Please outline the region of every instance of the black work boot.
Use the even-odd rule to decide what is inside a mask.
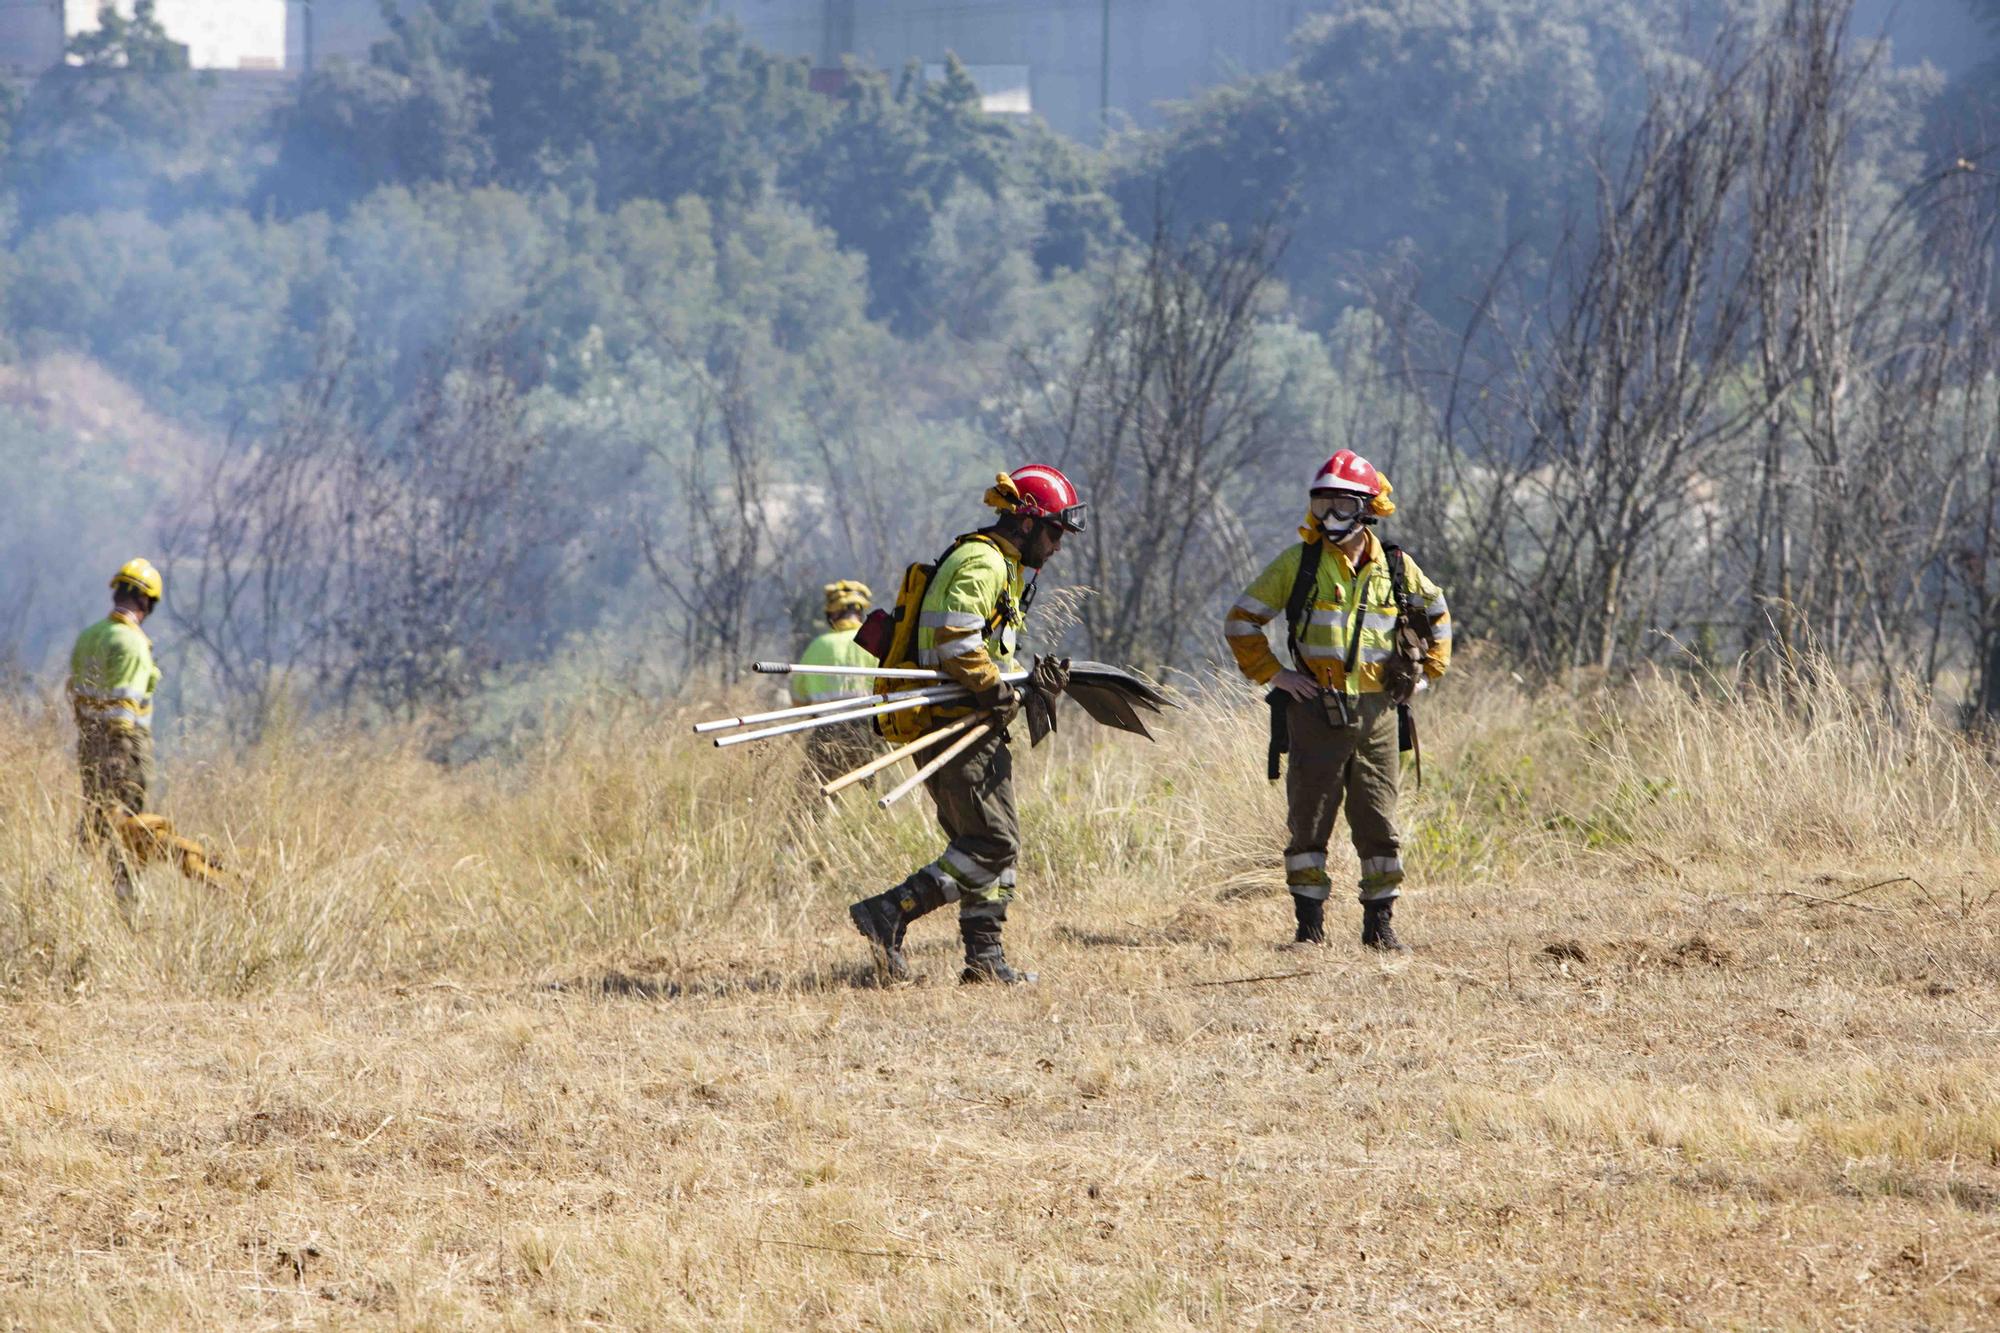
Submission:
[[[1293,893],[1296,924],[1295,943],[1306,944],[1324,944],[1324,900]]]
[[[892,982],[907,982],[913,978],[902,949],[908,923],[941,906],[947,900],[945,891],[933,877],[919,872],[894,888],[850,905],[849,913],[855,927],[874,947],[878,969]]]
[[[1386,952],[1399,952],[1408,951],[1408,946],[1401,942],[1395,933],[1392,922],[1394,899],[1364,904],[1364,917],[1360,942],[1366,947]]]
[[[960,917],[960,927],[965,949],[965,965],[960,977],[961,984],[992,982],[1004,984],[1033,984],[1037,979],[1036,974],[1012,969],[1005,957],[1001,942],[1004,914],[1000,917]]]

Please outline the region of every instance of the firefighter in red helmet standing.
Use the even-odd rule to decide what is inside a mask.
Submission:
[[[1287,886],[1294,900],[1297,943],[1324,943],[1324,907],[1332,882],[1327,870],[1327,849],[1336,816],[1343,806],[1359,863],[1359,897],[1363,908],[1362,945],[1384,951],[1404,950],[1391,921],[1404,874],[1396,816],[1399,770],[1399,711],[1449,665],[1452,631],[1445,595],[1400,549],[1381,543],[1371,526],[1395,512],[1390,483],[1363,457],[1342,449],[1321,466],[1310,485],[1310,509],[1298,544],[1287,548],[1255,579],[1225,617],[1224,634],[1241,671],[1257,684],[1269,684],[1289,744]],[[1285,667],[1268,644],[1263,627],[1283,615],[1293,667]]]
[[[1023,571],[1037,571],[1059,550],[1065,535],[1083,530],[1086,508],[1072,483],[1055,467],[1033,464],[999,475],[983,499],[1000,514],[992,525],[957,539],[937,566],[923,598],[916,634],[917,663],[938,669],[972,693],[976,709],[992,709],[1003,723],[925,783],[949,842],[941,856],[885,892],[852,904],[849,916],[876,952],[879,967],[894,981],[910,979],[902,948],[908,923],[948,903],[957,902],[965,960],[960,982],[1031,983],[1035,975],[1012,968],[1001,947],[1002,928],[1015,891],[1019,828],[1012,790],[1012,760],[1005,720],[1016,707],[1016,691],[1002,676],[1015,670],[1014,654],[1034,588]],[[920,725],[929,729],[966,715],[972,708],[939,707],[921,711]]]

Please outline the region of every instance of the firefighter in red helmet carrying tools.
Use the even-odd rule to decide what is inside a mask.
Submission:
[[[948,842],[943,854],[889,890],[851,905],[850,919],[875,950],[878,967],[894,982],[911,979],[902,944],[911,921],[956,901],[965,960],[960,981],[1020,984],[1036,978],[1011,966],[1001,946],[1002,929],[1015,891],[1019,836],[1007,726],[1020,700],[1008,677],[1015,672],[1015,652],[1035,586],[1031,579],[1070,534],[1084,530],[1086,508],[1072,483],[1055,467],[1033,463],[1000,475],[983,499],[999,516],[990,526],[957,538],[931,572],[920,597],[913,644],[916,665],[941,671],[973,695],[971,706],[940,706],[890,715],[899,731],[884,731],[894,741],[946,726],[976,710],[991,712],[1000,725],[925,782]]]
[[[1453,630],[1444,593],[1402,550],[1379,540],[1372,526],[1395,512],[1390,483],[1364,458],[1343,448],[1318,469],[1311,482],[1309,511],[1298,543],[1287,548],[1256,577],[1225,617],[1224,634],[1239,667],[1254,683],[1271,685],[1273,732],[1270,777],[1277,778],[1280,754],[1288,752],[1286,880],[1295,907],[1296,943],[1324,943],[1324,904],[1331,890],[1326,848],[1343,803],[1358,861],[1363,945],[1378,950],[1403,951],[1392,921],[1404,874],[1396,812],[1402,736],[1414,736],[1409,701],[1449,666]],[[1283,615],[1292,665],[1287,668],[1271,650],[1263,627]]]

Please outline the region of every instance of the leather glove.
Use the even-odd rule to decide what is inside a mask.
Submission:
[[[1003,721],[1010,717],[1019,703],[1019,694],[1011,683],[1002,680],[987,688],[976,692],[973,697],[979,708],[992,711],[997,720]]]
[[[1043,655],[1037,657],[1031,670],[1029,685],[1035,690],[1052,699],[1061,694],[1067,685],[1070,673],[1070,659]]]

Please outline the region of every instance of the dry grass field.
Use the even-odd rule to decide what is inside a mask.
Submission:
[[[1030,990],[959,989],[950,919],[914,928],[919,987],[876,990],[842,905],[932,854],[924,808],[883,815],[859,798],[824,816],[799,799],[793,752],[711,752],[685,734],[698,709],[663,721],[607,706],[503,757],[445,771],[394,739],[284,736],[241,756],[186,740],[168,758],[167,813],[229,848],[242,885],[219,895],[149,870],[136,931],[68,840],[77,809],[60,718],[0,721],[0,1317],[12,1327],[1384,1328],[1995,1328],[2000,1308],[2000,765],[1924,719],[1894,718],[1832,686],[1802,691],[1788,710],[1722,687],[1698,695],[1664,682],[1534,695],[1477,662],[1429,708],[1425,786],[1406,808],[1413,883],[1397,919],[1415,952],[1386,962],[1355,949],[1350,903],[1334,948],[1294,950],[1280,877],[1280,797],[1263,781],[1262,708],[1208,701],[1177,717],[1158,746],[1090,730],[1080,716],[1022,763],[1028,850],[1009,951],[1045,978]]]

